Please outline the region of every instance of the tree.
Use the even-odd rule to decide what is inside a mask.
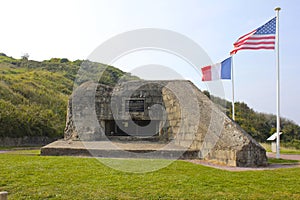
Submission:
[[[24,67],[28,68],[28,64],[29,54],[28,53],[24,53],[21,57],[22,58],[22,62],[23,66],[26,66]]]
[[[28,60],[29,58],[29,54],[28,53],[24,53],[21,58],[24,60]]]

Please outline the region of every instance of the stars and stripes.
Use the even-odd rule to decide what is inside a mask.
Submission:
[[[236,54],[239,50],[248,50],[271,49],[275,49],[276,28],[276,17],[275,17],[269,21],[265,24],[257,29],[247,34],[240,37],[234,44],[234,49],[230,52],[231,56],[232,54]]]

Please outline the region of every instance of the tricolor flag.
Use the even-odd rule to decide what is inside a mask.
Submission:
[[[225,59],[223,62],[208,66],[203,67],[201,68],[202,74],[202,81],[210,81],[224,79],[231,79],[231,64],[232,60],[230,56],[229,58]]]
[[[242,50],[249,50],[270,49],[275,49],[276,21],[276,17],[275,17],[269,21],[265,24],[257,29],[247,34],[240,37],[234,44],[234,48],[230,53],[231,55],[237,53],[237,51]]]

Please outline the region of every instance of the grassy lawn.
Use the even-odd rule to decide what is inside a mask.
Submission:
[[[281,154],[300,154],[300,150],[295,149],[283,148],[285,147],[281,148],[281,151],[280,149]]]
[[[297,160],[280,159],[274,158],[268,158],[268,163],[273,164],[295,164],[299,163],[299,161]]]
[[[97,160],[93,158],[67,157],[46,157],[38,156],[38,151],[31,150],[12,154],[0,154],[0,191],[4,190],[9,192],[9,200],[14,199],[300,199],[300,168],[283,169],[259,171],[232,172],[211,168],[182,161],[176,161],[167,167],[154,172],[139,174],[120,172],[107,167]],[[138,162],[134,161],[135,164],[142,168],[147,162],[143,161]]]

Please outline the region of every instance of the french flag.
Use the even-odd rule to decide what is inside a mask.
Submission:
[[[231,66],[232,58],[230,57],[219,63],[213,65],[207,66],[201,68],[202,74],[202,81],[211,81],[223,79],[231,79]]]

